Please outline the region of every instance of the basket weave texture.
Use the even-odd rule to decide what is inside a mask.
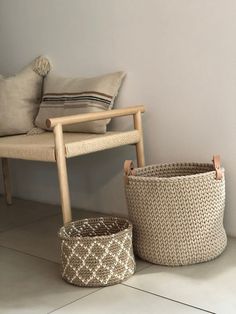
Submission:
[[[61,242],[62,278],[75,285],[91,287],[104,286],[112,285],[121,282],[132,275],[135,270],[135,263],[132,244],[132,226],[128,220],[114,217],[91,218],[80,220],[68,224],[60,229],[59,235]]]
[[[144,259],[153,263],[172,266],[192,264],[210,260],[221,254],[226,246],[227,240],[226,234],[223,225],[223,216],[225,204],[225,185],[224,168],[221,169],[223,175],[220,180],[216,180],[216,173],[212,164],[188,163],[177,163],[173,164],[167,164],[155,165],[134,169],[132,175],[127,176],[125,187],[129,213],[134,229],[134,247],[135,253]]]

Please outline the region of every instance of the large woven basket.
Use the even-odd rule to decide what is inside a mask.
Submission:
[[[91,287],[104,286],[112,285],[121,282],[132,275],[135,270],[135,263],[132,244],[132,226],[128,220],[114,217],[99,218],[94,218],[79,220],[68,224],[60,229],[59,235],[61,242],[62,277],[68,282],[75,285]]]
[[[129,213],[134,229],[134,247],[135,253],[144,259],[153,263],[172,266],[192,264],[206,261],[214,258],[221,254],[226,246],[227,240],[225,231],[223,225],[223,216],[225,204],[225,184],[224,169],[220,167],[220,163],[219,156],[214,156],[214,164],[191,163],[179,163],[155,165],[134,169],[131,161],[125,161],[125,187]]]

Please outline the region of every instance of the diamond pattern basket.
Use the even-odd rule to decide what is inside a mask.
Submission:
[[[61,240],[62,278],[72,284],[80,286],[95,287],[112,285],[121,282],[132,275],[135,270],[135,263],[132,245],[132,226],[128,220],[114,217],[98,218],[92,218],[80,220],[70,223],[60,229],[59,236]]]

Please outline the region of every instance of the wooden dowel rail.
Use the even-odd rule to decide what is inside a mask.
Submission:
[[[111,118],[124,116],[133,115],[134,127],[139,133],[140,137],[139,141],[135,143],[136,147],[137,162],[139,167],[145,166],[142,124],[141,117],[141,113],[145,112],[145,107],[141,105],[137,106],[119,109],[110,110],[103,112],[98,112],[60,117],[53,118],[47,119],[46,123],[48,128],[53,128],[55,143],[55,152],[58,171],[59,182],[63,220],[64,224],[69,223],[72,219],[70,199],[69,187],[65,151],[65,146],[63,136],[63,125],[67,125],[72,124],[93,121],[107,119]]]
[[[57,124],[66,125],[92,121],[99,120],[130,115],[134,115],[138,112],[142,113],[145,112],[145,108],[142,104],[140,106],[118,109],[109,110],[104,112],[98,112],[82,114],[60,117],[47,119],[46,124],[48,128],[50,128],[56,126]]]
[[[11,189],[10,170],[9,167],[9,163],[8,158],[2,158],[2,168],[4,183],[4,187],[6,202],[9,206],[10,205],[12,204]]]
[[[135,113],[133,117],[134,121],[134,128],[139,131],[140,137],[140,139],[138,143],[136,143],[136,149],[137,161],[138,167],[144,167],[145,165],[144,147],[143,138],[143,132],[142,125],[141,112],[139,111],[136,113]]]
[[[54,129],[55,149],[58,172],[59,184],[61,200],[61,204],[63,216],[63,220],[64,224],[71,222],[72,218],[70,201],[70,197],[68,180],[67,167],[66,165],[65,150],[63,138],[63,133],[62,126],[61,124],[57,124]]]

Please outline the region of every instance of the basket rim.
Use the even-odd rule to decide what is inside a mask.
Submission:
[[[149,176],[140,175],[138,174],[134,175],[130,175],[129,174],[128,179],[135,180],[139,181],[137,180],[160,181],[171,181],[188,180],[196,178],[208,176],[217,174],[215,170],[193,174],[177,176],[167,177]],[[136,168],[133,170],[146,169],[159,166],[167,166],[165,165],[172,166],[184,165],[195,166],[212,166],[212,164],[208,163],[198,163],[194,162],[190,163],[185,162],[181,163],[177,162],[179,163],[173,163],[157,164],[149,165],[144,167]],[[225,169],[221,166],[221,170],[223,174],[225,173]],[[224,175],[223,178],[221,179],[224,179]]]
[[[163,166],[170,165],[168,166],[175,165],[196,165],[205,166],[209,166],[213,167],[213,164],[208,162],[206,162],[188,161],[180,162],[182,161],[177,162],[179,161],[175,162],[171,162],[157,163],[148,165],[141,167],[137,167],[134,169],[140,169],[156,166]]]
[[[106,216],[108,217],[99,216],[101,217],[97,217],[80,219],[70,222],[67,224],[61,227],[58,233],[59,238],[62,240],[86,240],[91,239],[89,240],[100,239],[106,239],[124,234],[130,231],[132,232],[133,225],[132,224],[129,219],[118,217],[112,217]],[[105,235],[87,236],[77,236],[79,235],[73,236],[67,236],[64,234],[65,230],[65,228],[69,228],[72,224],[75,224],[79,222],[91,221],[95,221],[98,220],[108,221],[117,220],[125,222],[123,223],[127,222],[129,224],[128,225],[125,229],[109,235]]]

